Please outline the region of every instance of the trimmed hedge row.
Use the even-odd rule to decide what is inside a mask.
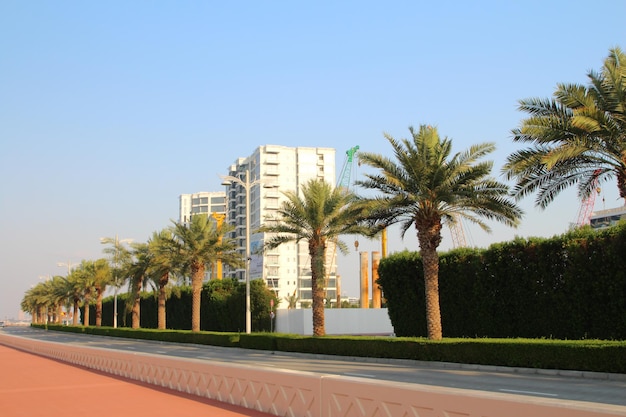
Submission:
[[[236,332],[245,330],[245,284],[233,279],[213,280],[204,283],[201,296],[201,321],[200,326],[202,330],[221,332]],[[270,300],[274,300],[276,306],[279,302],[273,292],[268,289],[263,280],[253,280],[250,284],[251,312],[251,326],[256,331],[267,331],[271,330],[270,313]],[[175,287],[176,292],[172,292],[166,302],[166,318],[167,328],[191,330],[191,301],[192,295],[190,286]],[[141,293],[140,310],[140,327],[146,329],[158,327],[157,307],[157,299],[154,293]],[[131,315],[131,307],[127,305],[128,293],[118,294],[118,327],[130,327],[132,322]],[[107,297],[103,302],[103,309],[102,326],[113,326],[113,297]],[[95,325],[95,305],[90,305],[90,325]]]
[[[626,373],[626,341],[602,341],[596,340],[568,341],[541,339],[445,339],[437,342],[421,338],[351,337],[319,337],[269,333],[237,334],[233,333],[175,331],[98,327],[80,327],[48,325],[47,330],[78,332],[89,334],[149,340],[263,350],[371,358],[403,359],[515,367],[622,373]],[[34,327],[47,328],[43,324]]]
[[[549,239],[534,238],[526,239],[518,238],[510,242],[495,244],[486,249],[458,249],[440,255],[439,283],[441,312],[444,337],[543,338],[568,339],[626,339],[626,223],[601,231],[583,228]],[[392,255],[380,261],[378,274],[396,336],[426,336],[426,330],[423,273],[419,253],[406,251]]]

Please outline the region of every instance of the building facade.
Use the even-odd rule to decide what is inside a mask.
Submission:
[[[597,211],[593,212],[590,218],[590,224],[592,228],[597,229],[601,229],[609,227],[614,225],[622,220],[626,220],[626,206],[621,207]]]
[[[230,237],[237,242],[238,249],[245,257],[246,249],[246,217],[249,213],[250,227],[250,257],[249,261],[250,279],[263,279],[271,290],[275,292],[280,302],[278,308],[286,308],[289,303],[287,299],[294,296],[301,302],[311,301],[311,276],[310,259],[307,242],[293,243],[286,243],[271,251],[260,252],[264,241],[271,237],[260,233],[254,233],[263,223],[266,218],[275,216],[277,210],[285,199],[283,192],[292,191],[301,192],[301,187],[312,179],[322,179],[332,184],[335,184],[335,150],[331,148],[299,147],[288,147],[276,145],[265,145],[256,149],[250,156],[238,159],[229,168],[228,175],[237,178],[244,184],[248,184],[250,201],[246,201],[246,186],[236,181],[226,182],[226,220],[235,228]],[[336,299],[336,255],[334,247],[329,247],[327,254],[327,298]],[[234,270],[225,267],[225,276],[245,280],[245,268]]]
[[[225,217],[226,205],[226,194],[222,191],[217,192],[201,192],[190,194],[181,194],[179,197],[179,217],[178,222],[185,225],[188,225],[192,217],[198,215],[205,215],[210,216],[216,220],[223,221]],[[217,278],[221,279],[223,275],[223,271],[221,263],[214,265],[206,270],[204,280],[208,280]]]
[[[226,196],[225,192],[221,191],[219,192],[200,192],[192,194],[181,194],[179,197],[179,217],[178,222],[184,224],[188,224],[192,216],[200,214],[209,215],[216,213],[218,214],[226,212]]]

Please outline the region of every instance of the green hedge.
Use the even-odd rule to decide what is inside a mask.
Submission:
[[[201,330],[219,332],[239,332],[245,330],[245,284],[233,279],[207,281],[203,286],[201,297]],[[251,326],[254,331],[269,331],[272,326],[270,322],[270,300],[274,300],[276,306],[279,302],[273,292],[268,289],[263,280],[253,280],[250,287],[251,303]],[[177,291],[170,294],[166,302],[166,324],[168,329],[191,330],[191,287],[176,287]],[[156,294],[151,293],[142,293],[140,305],[140,327],[157,329],[158,323]],[[131,313],[131,307],[127,305],[128,293],[118,294],[118,327],[130,327],[132,322]],[[102,325],[113,327],[113,297],[107,297],[103,302],[103,312]],[[95,305],[90,305],[90,325],[95,325]]]
[[[90,334],[181,343],[185,343],[275,351],[345,356],[351,357],[401,359],[513,367],[621,373],[626,373],[626,341],[611,341],[589,340],[567,341],[543,339],[473,339],[454,338],[435,341],[422,338],[362,337],[353,336],[337,337],[329,336],[321,337],[268,333],[239,334],[235,333],[145,330],[139,329],[80,327],[48,325],[48,330],[79,332]],[[44,328],[44,324],[32,326]]]
[[[530,238],[492,245],[487,249],[458,249],[440,255],[439,284],[443,332],[445,337],[543,338],[626,340],[626,223],[600,232],[585,227],[550,239]],[[394,254],[382,260],[379,266],[379,282],[383,289],[395,333],[399,336],[426,336],[423,272],[419,253],[406,251]]]

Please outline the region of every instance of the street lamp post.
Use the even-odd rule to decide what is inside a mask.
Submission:
[[[245,189],[246,211],[245,210],[246,234],[245,261],[246,308],[245,316],[246,324],[246,332],[247,334],[251,333],[251,318],[250,295],[250,263],[251,259],[250,248],[250,191],[251,187],[262,183],[261,178],[251,182],[249,170],[246,171],[245,181],[233,176],[220,176],[224,182],[223,185],[229,185],[233,182],[239,184]]]
[[[75,262],[74,264],[68,261],[67,263],[63,262],[57,262],[57,266],[60,267],[67,267],[67,274],[69,278],[71,271],[72,264],[73,265],[77,265]]]

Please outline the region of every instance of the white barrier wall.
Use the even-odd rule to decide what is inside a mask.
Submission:
[[[301,417],[522,417],[609,417],[626,416],[626,407],[547,399],[506,394],[446,388],[304,372],[223,363],[206,360],[196,360],[63,344],[39,341],[3,334],[0,330],[0,344],[85,367],[135,380],[280,416]]]
[[[394,331],[386,308],[374,309],[346,308],[340,309],[324,309],[325,323],[325,330],[327,335],[392,335]],[[276,331],[280,333],[288,333],[304,335],[312,335],[312,309],[279,309],[276,313]]]

